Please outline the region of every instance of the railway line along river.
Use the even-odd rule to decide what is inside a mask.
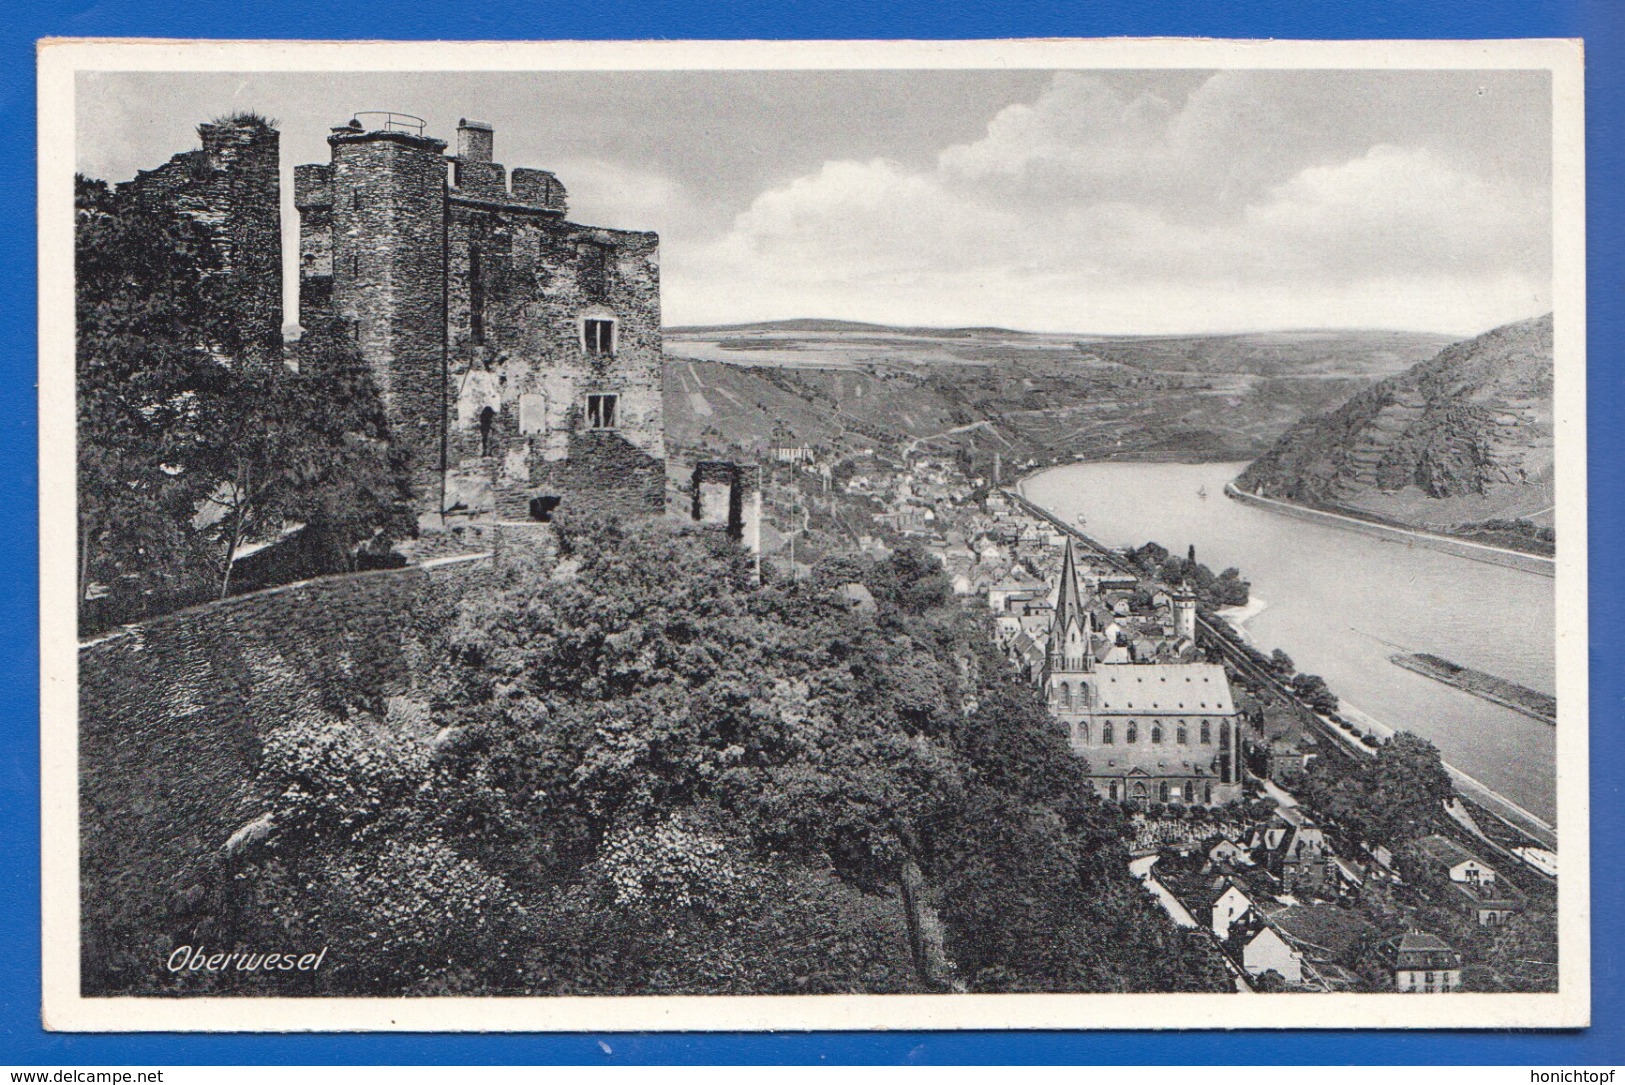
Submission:
[[[1245,464],[1097,463],[1056,467],[1023,481],[1022,493],[1070,524],[1074,522],[1106,546],[1135,546],[1154,540],[1178,554],[1194,543],[1200,561],[1217,571],[1235,565],[1252,585],[1253,605],[1242,623],[1250,639],[1265,652],[1281,647],[1302,671],[1320,674],[1348,706],[1395,729],[1412,731],[1435,742],[1448,762],[1542,819],[1555,823],[1555,728],[1544,722],[1393,664],[1394,649],[1430,653],[1551,695],[1555,688],[1555,593],[1551,577],[1463,558],[1427,547],[1292,517],[1225,498],[1223,488]]]

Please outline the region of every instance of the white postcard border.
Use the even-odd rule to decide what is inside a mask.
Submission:
[[[54,39],[40,42],[38,88],[41,579],[41,689],[43,1021],[48,1029],[76,1031],[556,1031],[857,1029],[1568,1028],[1590,1023],[1590,985],[1585,383],[1584,141],[1582,45],[1569,40],[1288,42],[1155,39],[849,42],[251,42]],[[75,563],[73,196],[76,74],[87,71],[366,71],[928,69],[991,68],[1549,69],[1553,79],[1553,282],[1558,529],[1557,614],[1558,767],[1560,986],[1558,994],[1454,994],[1442,998],[1400,994],[1281,996],[1158,994],[562,997],[458,998],[83,998],[79,992],[79,924]]]

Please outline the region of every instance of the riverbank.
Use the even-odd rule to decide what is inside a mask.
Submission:
[[[1515,828],[1532,843],[1555,849],[1556,831],[1552,822],[1499,792],[1479,779],[1451,763],[1450,752],[1446,752],[1444,766],[1460,794],[1470,802],[1494,815],[1498,819]],[[1062,515],[1052,512],[1028,496],[1028,485],[1031,475],[1017,482],[1010,492],[1025,509],[1080,541],[1091,549],[1107,555],[1116,564],[1123,565],[1118,551],[1073,526]],[[1394,728],[1350,703],[1347,693],[1339,692],[1341,706],[1338,713],[1364,731],[1386,738],[1396,733]],[[1331,740],[1347,746],[1363,755],[1371,755],[1372,749],[1360,743],[1358,736],[1350,734],[1322,717],[1325,732]],[[1345,623],[1335,618],[1328,620],[1319,617],[1311,627],[1326,630],[1342,630]],[[1250,603],[1245,620],[1259,617],[1264,612],[1264,600],[1259,599],[1257,610]],[[1288,598],[1285,603],[1278,595],[1269,610],[1273,614],[1278,607],[1290,608],[1296,600]],[[1476,743],[1467,747],[1457,748],[1453,752],[1468,757],[1483,744]],[[1221,615],[1231,629],[1237,629],[1239,613]],[[1318,514],[1294,518],[1336,527],[1343,525],[1325,523]],[[1371,591],[1361,592],[1357,586],[1348,588],[1359,598],[1376,598],[1378,594]],[[1302,585],[1294,585],[1296,591],[1308,591],[1321,582],[1311,578]],[[1293,654],[1294,639],[1277,640],[1289,654]],[[1131,537],[1141,538],[1164,533],[1148,527],[1145,532]],[[1376,657],[1375,665],[1385,667],[1388,652],[1384,651]],[[1385,604],[1381,612],[1382,618],[1393,619],[1392,608]],[[1273,515],[1277,503],[1270,499],[1258,499],[1260,504],[1267,502]],[[1405,729],[1423,731],[1424,737],[1435,738],[1420,727],[1413,727],[1407,722]],[[1469,726],[1476,729],[1480,726],[1476,716],[1469,719]],[[1340,685],[1332,675],[1333,689],[1339,691]],[[1358,584],[1358,580],[1350,581],[1338,580],[1339,584]],[[1257,532],[1250,528],[1246,537],[1255,537]],[[1304,563],[1300,560],[1289,564],[1299,568]],[[1427,719],[1437,723],[1438,715],[1431,715]],[[1243,567],[1243,576],[1248,575],[1253,570]],[[1433,565],[1440,565],[1440,559],[1432,558]],[[1124,528],[1119,524],[1117,534],[1121,536]],[[1355,615],[1341,616],[1352,622]],[[1251,504],[1255,502],[1242,501],[1237,504]],[[1408,722],[1411,716],[1400,716]]]
[[[1422,546],[1455,556],[1549,577],[1555,577],[1556,559],[1533,554],[1381,523],[1250,493],[1228,482],[1224,489],[1226,496],[1239,502],[1286,515],[1407,544]]]

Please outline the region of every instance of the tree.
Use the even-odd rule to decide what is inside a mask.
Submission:
[[[407,481],[399,456],[391,451],[380,402],[353,346],[316,333],[302,346],[304,374],[295,374],[261,344],[248,344],[233,321],[214,244],[185,217],[151,211],[82,176],[76,180],[76,353],[81,623],[86,629],[147,616],[229,592],[233,557],[246,540],[273,538],[290,523],[302,523],[324,559],[321,572],[352,568],[357,548],[370,540],[384,546],[412,530]]]
[[[1453,795],[1453,786],[1444,768],[1437,746],[1411,732],[1400,732],[1379,748],[1366,769],[1366,788],[1370,807],[1367,819],[1373,831],[1392,848],[1427,834],[1439,814],[1441,804]]]
[[[1291,676],[1296,670],[1294,662],[1288,654],[1281,648],[1277,648],[1272,651],[1270,661],[1272,669],[1278,674],[1285,676]]]
[[[321,337],[304,351],[305,363],[297,374],[281,364],[236,372],[231,383],[235,409],[224,415],[222,438],[214,447],[213,469],[222,482],[208,501],[218,512],[219,595],[229,593],[234,556],[246,541],[272,538],[295,522],[319,540],[329,572],[355,568],[357,548],[377,538],[386,543],[412,533],[411,496],[403,454],[390,446],[386,419],[369,374],[352,345]]]
[[[1329,715],[1336,712],[1339,706],[1338,699],[1320,676],[1300,673],[1293,677],[1290,684],[1294,693],[1318,713]]]
[[[234,344],[209,271],[218,263],[210,243],[189,222],[154,215],[118,199],[104,183],[76,176],[75,286],[80,618],[86,627],[139,617],[196,601],[211,582],[208,535],[192,522],[195,510],[216,485],[205,459],[217,416],[226,406],[230,372],[223,360]]]

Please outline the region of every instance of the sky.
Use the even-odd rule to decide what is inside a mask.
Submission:
[[[1038,331],[1145,334],[1321,327],[1384,327],[1467,335],[1551,309],[1551,82],[1544,71],[1034,71],[893,71],[402,73],[81,73],[77,91],[77,169],[116,182],[197,145],[196,123],[245,108],[273,117],[282,133],[285,247],[293,245],[292,166],[328,160],[327,130],[359,110],[390,109],[424,116],[430,133],[453,143],[460,116],[493,124],[498,162],[554,170],[568,189],[572,221],[660,233],[664,319],[668,326],[814,317],[932,326],[992,325]]]

